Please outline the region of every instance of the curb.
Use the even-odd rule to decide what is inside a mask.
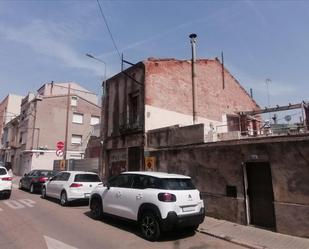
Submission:
[[[204,234],[217,238],[233,243],[250,249],[264,249],[268,247],[259,246],[257,245],[253,245],[244,241],[239,240],[225,235],[224,234],[220,235],[213,234],[206,231],[202,229],[198,229],[195,231],[197,231]]]

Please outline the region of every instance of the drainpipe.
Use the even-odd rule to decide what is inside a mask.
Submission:
[[[197,120],[196,119],[196,94],[195,77],[196,77],[195,70],[196,55],[196,51],[195,47],[196,39],[197,35],[195,34],[191,34],[189,35],[192,51],[191,68],[192,75],[191,73],[192,81],[192,100],[193,108],[192,106],[193,116],[193,124],[195,124]]]

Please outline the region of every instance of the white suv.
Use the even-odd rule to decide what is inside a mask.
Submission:
[[[95,219],[99,219],[103,214],[107,214],[133,220],[138,222],[140,226],[142,235],[146,239],[152,241],[156,240],[160,237],[161,231],[171,230],[178,227],[183,227],[194,230],[203,222],[205,214],[204,204],[199,192],[194,186],[190,177],[181,175],[156,172],[142,172],[125,172],[117,176],[112,178],[103,186],[99,186],[91,193],[90,204],[91,216]]]
[[[9,199],[11,195],[12,187],[12,179],[13,179],[11,175],[9,174],[8,173],[5,167],[1,167],[0,165],[0,193],[4,198]]]
[[[45,182],[42,188],[42,198],[51,197],[59,199],[62,206],[66,206],[70,200],[71,201],[81,199],[89,199],[91,191],[100,184],[103,185],[98,175],[92,172],[76,171],[62,171],[56,175]]]

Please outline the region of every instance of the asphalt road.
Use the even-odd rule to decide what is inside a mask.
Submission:
[[[67,207],[61,207],[56,200],[42,200],[39,194],[31,194],[16,188],[17,183],[15,181],[15,185],[10,200],[0,200],[0,248],[3,249],[106,249],[122,248],[131,249],[143,248],[148,249],[156,248],[165,249],[182,249],[227,248],[229,249],[244,248],[237,245],[199,233],[190,233],[183,231],[166,235],[159,242],[149,242],[143,239],[139,235],[139,229],[132,223],[110,218],[105,218],[100,221],[95,221],[89,217],[89,209],[86,203],[75,203]]]

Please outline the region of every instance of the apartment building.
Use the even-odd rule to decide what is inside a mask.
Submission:
[[[18,149],[15,154],[13,170],[15,174],[21,175],[33,169],[53,169],[53,160],[60,159],[83,159],[86,146],[93,130],[93,126],[100,123],[100,115],[101,109],[98,105],[96,94],[91,92],[74,82],[60,83],[51,82],[45,84],[38,89],[36,93],[30,93],[21,101],[21,111],[18,128]],[[58,141],[65,144],[63,153],[56,155],[57,145]]]
[[[1,101],[0,106],[0,142],[1,140],[0,147],[0,161],[5,161],[5,156],[3,148],[5,145],[3,142],[2,136],[3,134],[3,130],[6,124],[15,118],[20,114],[20,108],[22,97],[22,96],[11,94],[9,94]]]

